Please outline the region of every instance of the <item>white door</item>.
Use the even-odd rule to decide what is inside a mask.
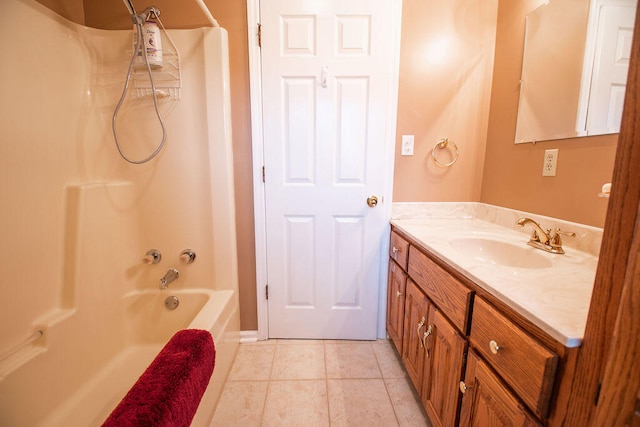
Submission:
[[[394,117],[396,105],[392,105],[394,49],[390,22],[392,2],[387,0],[334,0],[312,1],[290,0],[261,0],[263,109],[269,338],[376,339],[377,329],[381,244],[387,237],[387,215],[381,206],[386,186],[389,157],[389,116]],[[370,207],[366,200],[372,196],[378,197],[378,206]]]
[[[610,4],[603,2],[599,9],[593,70],[586,124],[587,134],[619,133],[625,95],[626,85],[634,26],[635,14],[635,0],[629,0],[627,5],[622,5],[617,2]]]

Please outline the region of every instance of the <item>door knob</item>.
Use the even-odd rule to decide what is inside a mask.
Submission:
[[[368,198],[367,197],[367,202],[368,206],[373,208],[373,207],[377,206],[378,202],[378,198],[374,195],[373,195]]]

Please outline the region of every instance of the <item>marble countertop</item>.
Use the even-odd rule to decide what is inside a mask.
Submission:
[[[426,249],[433,252],[453,268],[504,302],[558,341],[568,347],[580,346],[583,337],[590,303],[602,233],[602,229],[519,211],[477,203],[400,203],[393,206],[391,224],[410,236]],[[519,252],[543,262],[544,268],[524,268],[492,262],[480,256],[473,256],[456,248],[456,242],[460,239],[473,238],[487,239],[517,246]],[[527,245],[531,231],[529,227],[522,228],[516,225],[517,218],[530,217],[544,228],[556,228],[576,232],[576,238],[564,238],[565,254],[551,254]]]

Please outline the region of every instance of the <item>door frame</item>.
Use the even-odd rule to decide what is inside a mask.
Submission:
[[[268,340],[268,303],[266,297],[266,287],[268,280],[266,238],[266,209],[265,188],[263,180],[264,150],[264,142],[262,114],[262,85],[261,52],[258,43],[258,35],[260,19],[260,0],[247,0],[247,14],[251,124],[252,149],[254,217],[255,241],[257,317],[258,323],[257,340]],[[384,168],[385,182],[380,207],[388,221],[391,216],[397,113],[397,107],[390,112],[387,118],[386,153],[386,163]],[[392,72],[389,95],[392,105],[397,105],[398,95],[402,0],[393,0],[392,5],[393,13],[388,19],[391,29],[394,52],[391,61]],[[379,338],[386,338],[386,291],[388,267],[387,259],[389,241],[385,238],[380,248],[380,262],[378,288],[378,318],[377,333]],[[390,229],[387,224],[386,234]]]

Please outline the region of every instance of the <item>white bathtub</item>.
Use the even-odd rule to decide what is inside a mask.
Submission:
[[[233,291],[229,290],[212,291],[204,289],[172,290],[168,289],[163,291],[155,290],[136,291],[125,294],[121,300],[125,335],[119,351],[104,361],[101,368],[88,377],[70,395],[56,396],[59,401],[53,410],[34,419],[33,414],[38,411],[38,392],[33,392],[32,407],[1,407],[0,425],[85,426],[100,426],[174,333],[185,328],[204,329],[211,332],[216,346],[216,363],[214,372],[193,422],[193,426],[207,426],[211,419],[223,385],[231,366],[239,341],[237,319],[238,303]],[[8,375],[3,381],[38,384],[46,390],[47,384],[41,384],[42,378],[34,378],[33,371],[29,369],[29,363],[45,363],[48,354],[44,350],[33,360]],[[168,310],[163,302],[170,295],[176,296],[180,302],[176,310]],[[69,366],[50,367],[59,370],[69,369]]]

